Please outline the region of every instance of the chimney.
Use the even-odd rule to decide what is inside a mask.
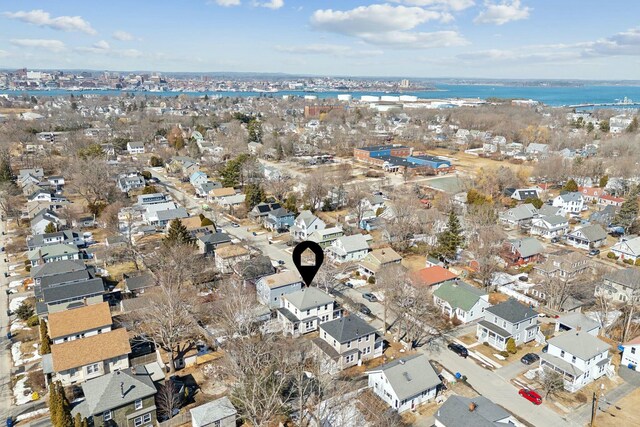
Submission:
[[[471,402],[469,405],[469,411],[472,412],[476,409],[477,406],[475,402]]]
[[[576,326],[576,331],[578,334],[581,330],[581,326]]]
[[[124,398],[125,397],[124,390],[124,382],[120,382],[120,388],[121,394],[121,398]]]

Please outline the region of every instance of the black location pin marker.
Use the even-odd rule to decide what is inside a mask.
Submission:
[[[307,286],[309,286],[322,264],[324,259],[324,253],[320,245],[312,241],[303,241],[295,246],[293,250],[292,257],[294,263],[303,280]],[[314,265],[303,265],[302,260],[302,254],[309,248],[315,255],[315,261]]]

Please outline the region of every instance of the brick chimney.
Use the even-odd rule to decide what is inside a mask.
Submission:
[[[476,409],[477,406],[475,402],[471,402],[469,405],[469,411],[472,412]]]

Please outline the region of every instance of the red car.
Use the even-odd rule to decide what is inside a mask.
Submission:
[[[531,389],[525,388],[523,388],[519,390],[519,394],[523,397],[531,402],[536,405],[540,405],[542,403],[542,399],[540,395],[535,391]]]

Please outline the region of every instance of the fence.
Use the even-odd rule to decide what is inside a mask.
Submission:
[[[178,414],[172,418],[166,421],[160,422],[158,424],[159,427],[176,427],[181,426],[185,424],[190,424],[191,420],[190,412],[186,411]]]
[[[530,305],[534,307],[538,307],[540,302],[519,292],[506,286],[500,286],[497,290],[501,293],[505,294],[514,298],[519,301]]]

